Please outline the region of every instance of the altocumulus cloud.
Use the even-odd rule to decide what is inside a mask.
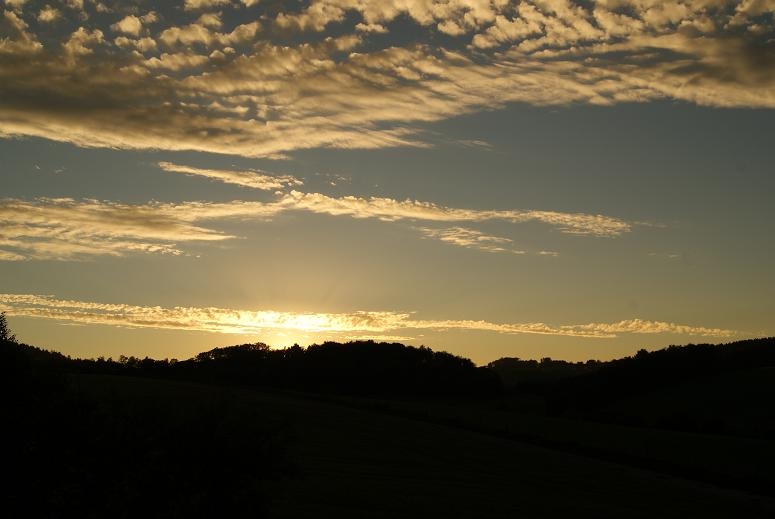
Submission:
[[[670,99],[712,106],[775,107],[775,0],[587,0],[326,0],[271,2],[216,0],[184,0],[166,3],[147,13],[131,2],[59,1],[55,13],[41,9],[40,3],[12,0],[0,9],[0,136],[27,135],[71,142],[81,146],[206,151],[253,156],[281,157],[298,149],[321,147],[360,148],[427,145],[422,124],[515,102],[543,105],[576,103],[609,104]],[[408,23],[415,27],[398,35],[396,27]]]
[[[52,296],[28,294],[0,294],[0,310],[19,316],[54,319],[65,322],[146,328],[177,329],[230,334],[258,334],[269,330],[292,331],[311,333],[342,334],[342,338],[375,337],[389,332],[464,330],[508,334],[533,334],[605,339],[615,338],[621,334],[655,334],[662,333],[709,337],[730,337],[741,335],[738,331],[638,319],[634,319],[611,323],[594,323],[563,325],[551,325],[543,323],[495,323],[482,320],[417,320],[412,312],[376,311],[358,311],[346,313],[301,313],[264,310],[245,310],[208,307],[177,307],[141,306],[60,299]]]

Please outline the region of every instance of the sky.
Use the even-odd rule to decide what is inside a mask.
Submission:
[[[0,0],[0,307],[20,341],[82,357],[131,355],[182,359],[217,346],[259,341],[275,346],[364,339],[395,341],[452,352],[483,364],[499,358],[609,359],[666,346],[775,335],[775,238],[775,142],[775,0],[531,0],[182,0],[176,1]]]

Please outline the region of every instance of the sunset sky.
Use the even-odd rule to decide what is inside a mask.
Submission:
[[[527,358],[606,359],[675,344],[775,335],[775,163],[775,1],[539,0],[182,0],[178,1],[0,0],[0,304],[19,340],[75,356],[125,355],[185,358],[211,347],[259,341],[275,346],[364,338],[398,341],[464,355],[481,364],[505,356]]]

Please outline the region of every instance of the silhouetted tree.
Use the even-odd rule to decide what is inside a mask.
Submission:
[[[5,312],[0,312],[0,341],[11,342],[16,342],[16,337],[11,331],[8,325],[7,318]]]

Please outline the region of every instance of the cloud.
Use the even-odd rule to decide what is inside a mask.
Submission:
[[[675,99],[707,106],[775,108],[775,10],[769,1],[702,0],[655,2],[648,0],[577,2],[569,0],[537,0],[515,3],[484,0],[322,0],[303,3],[281,2],[269,8],[252,1],[186,0],[183,13],[149,20],[127,12],[119,22],[103,23],[104,17],[81,18],[82,10],[62,9],[60,27],[79,27],[72,33],[42,31],[29,4],[8,2],[0,21],[0,136],[35,136],[87,146],[139,149],[195,150],[255,157],[278,157],[307,148],[372,148],[431,145],[424,130],[427,124],[464,114],[520,103],[543,106],[579,103],[602,105]],[[140,45],[124,39],[104,39],[112,26],[123,34],[151,39]],[[413,30],[393,35],[390,25],[400,20],[414,25]]]
[[[419,227],[415,227],[423,236],[461,247],[491,253],[504,253],[520,255],[526,255],[527,251],[514,248],[512,239],[488,235],[478,230],[461,227],[441,228]],[[540,250],[532,254],[547,257],[557,257],[560,253],[553,251]]]
[[[379,24],[372,24],[358,23],[355,27],[356,31],[370,33],[386,34],[389,31],[385,27]]]
[[[277,16],[276,23],[282,27],[292,27],[298,30],[323,31],[329,24],[342,21],[347,11],[357,11],[368,25],[391,22],[400,16],[406,16],[421,26],[428,27],[435,26],[439,31],[454,35],[462,34],[482,24],[494,19],[497,8],[488,1],[476,0],[471,1],[455,0],[436,1],[416,0],[389,0],[371,1],[337,0],[316,0],[298,13],[282,13]],[[506,2],[495,2],[502,5]]]
[[[134,15],[128,15],[111,26],[112,30],[126,34],[132,35],[136,37],[139,36],[142,30],[143,26],[141,19]]]
[[[294,177],[286,175],[281,176],[271,175],[262,172],[251,170],[246,171],[238,170],[205,169],[182,165],[179,165],[168,162],[159,162],[158,165],[163,171],[181,173],[196,176],[200,176],[225,183],[238,185],[244,187],[262,190],[274,190],[284,188],[288,186],[298,186],[303,184],[302,181]]]
[[[214,15],[208,14],[203,16],[195,23],[180,27],[173,26],[160,33],[157,39],[167,47],[181,46],[188,47],[195,44],[199,44],[209,47],[234,45],[252,40],[261,27],[260,23],[256,21],[237,26],[230,33],[222,33],[211,31],[210,27],[220,27],[220,20]]]
[[[229,205],[196,203],[131,205],[93,200],[77,201],[65,198],[56,199],[42,198],[31,202],[10,199],[0,200],[0,259],[9,260],[33,259],[42,260],[73,260],[102,255],[119,256],[134,252],[158,253],[177,255],[184,253],[175,245],[179,243],[223,241],[234,236],[195,225],[201,219],[229,217],[238,207],[240,215],[244,213],[244,205],[236,204]],[[262,208],[253,206],[251,213],[257,218]]]
[[[201,55],[189,52],[182,52],[180,53],[163,53],[158,57],[154,57],[150,58],[144,62],[144,66],[150,69],[178,71],[197,67],[208,62],[208,57],[205,55]]]
[[[304,313],[263,310],[241,310],[210,307],[166,307],[102,303],[61,299],[47,295],[15,294],[0,294],[0,309],[11,315],[53,319],[69,323],[106,325],[145,328],[176,329],[231,334],[258,334],[271,330],[334,334],[342,334],[346,337],[391,333],[409,330],[424,331],[441,331],[452,330],[480,331],[504,334],[532,334],[566,336],[586,338],[614,338],[621,334],[674,334],[693,336],[725,338],[740,335],[738,331],[637,319],[609,323],[596,323],[554,326],[543,323],[496,323],[480,320],[424,320],[414,318],[414,313],[385,311],[358,311],[346,313]]]
[[[500,253],[525,254],[525,251],[511,248],[513,240],[506,238],[498,237],[487,235],[477,230],[460,227],[446,228],[440,229],[424,227],[417,228],[424,236],[435,239],[458,246],[493,253]]]
[[[231,0],[184,0],[184,10],[195,10],[206,9],[215,7],[224,6],[231,4]]]
[[[52,23],[59,19],[62,13],[57,9],[48,5],[41,9],[37,17],[37,20],[42,23]]]
[[[5,10],[0,18],[0,57],[13,60],[14,57],[23,58],[40,51],[44,48],[35,35],[29,32],[29,25],[13,11]],[[0,121],[0,136],[2,133],[2,121]],[[0,62],[0,73],[3,71],[2,62]]]
[[[84,9],[84,0],[65,0],[64,2],[68,8],[83,11]],[[7,1],[9,0],[6,0],[6,3],[11,3]],[[94,2],[95,4],[99,2]],[[22,0],[25,1],[27,0]]]
[[[147,37],[136,39],[131,39],[124,36],[119,36],[113,40],[115,45],[123,49],[134,49],[141,53],[145,53],[157,49],[157,44],[154,39]]]
[[[6,6],[10,7],[14,9],[19,10],[23,7],[27,0],[6,0],[5,2]]]
[[[305,193],[294,190],[280,198],[277,204],[290,209],[305,210],[320,214],[339,215],[347,215],[357,218],[376,218],[386,221],[411,220],[434,222],[481,222],[493,220],[499,220],[516,223],[539,222],[557,227],[562,233],[608,237],[614,237],[630,231],[633,227],[629,223],[619,219],[602,215],[593,215],[581,213],[567,213],[551,211],[521,210],[484,210],[453,208],[422,201],[410,200],[399,201],[391,198],[376,197],[364,198],[349,196],[335,198],[319,193]]]
[[[588,330],[594,333],[611,334],[627,333],[650,334],[660,334],[667,333],[674,334],[725,337],[733,336],[736,332],[714,328],[698,327],[666,322],[642,320],[643,319],[630,319],[608,324],[602,323],[594,323],[590,324],[573,326],[572,329],[577,330]]]
[[[23,255],[11,252],[0,250],[0,261],[21,261],[27,259],[27,257]]]
[[[94,52],[94,48],[104,42],[104,34],[100,29],[90,30],[83,27],[80,27],[71,34],[67,41],[62,44],[62,46],[69,62],[74,63],[77,57],[91,54]]]
[[[373,218],[384,221],[441,222],[479,222],[498,220],[514,223],[537,222],[554,226],[564,233],[611,238],[632,230],[629,223],[612,217],[548,211],[484,210],[452,208],[415,200],[398,201],[388,198],[331,197],[318,193],[304,193],[293,190],[287,193],[277,192],[273,200],[266,202],[237,200],[224,203],[201,202],[130,204],[86,199],[80,201],[68,198],[40,198],[30,201],[15,199],[0,199],[0,260],[71,260],[100,255],[120,256],[140,252],[180,255],[185,253],[180,244],[219,242],[236,237],[204,225],[231,220],[265,220],[289,211],[303,211],[334,216],[347,216],[360,219]],[[168,171],[200,176],[258,189],[272,189],[273,182],[285,187],[301,182],[290,176],[273,177],[250,171],[215,170],[195,168],[162,162],[159,166]],[[507,247],[509,239],[490,236],[475,230],[458,227],[447,229],[418,228],[424,235],[454,244],[491,252],[521,252]]]

